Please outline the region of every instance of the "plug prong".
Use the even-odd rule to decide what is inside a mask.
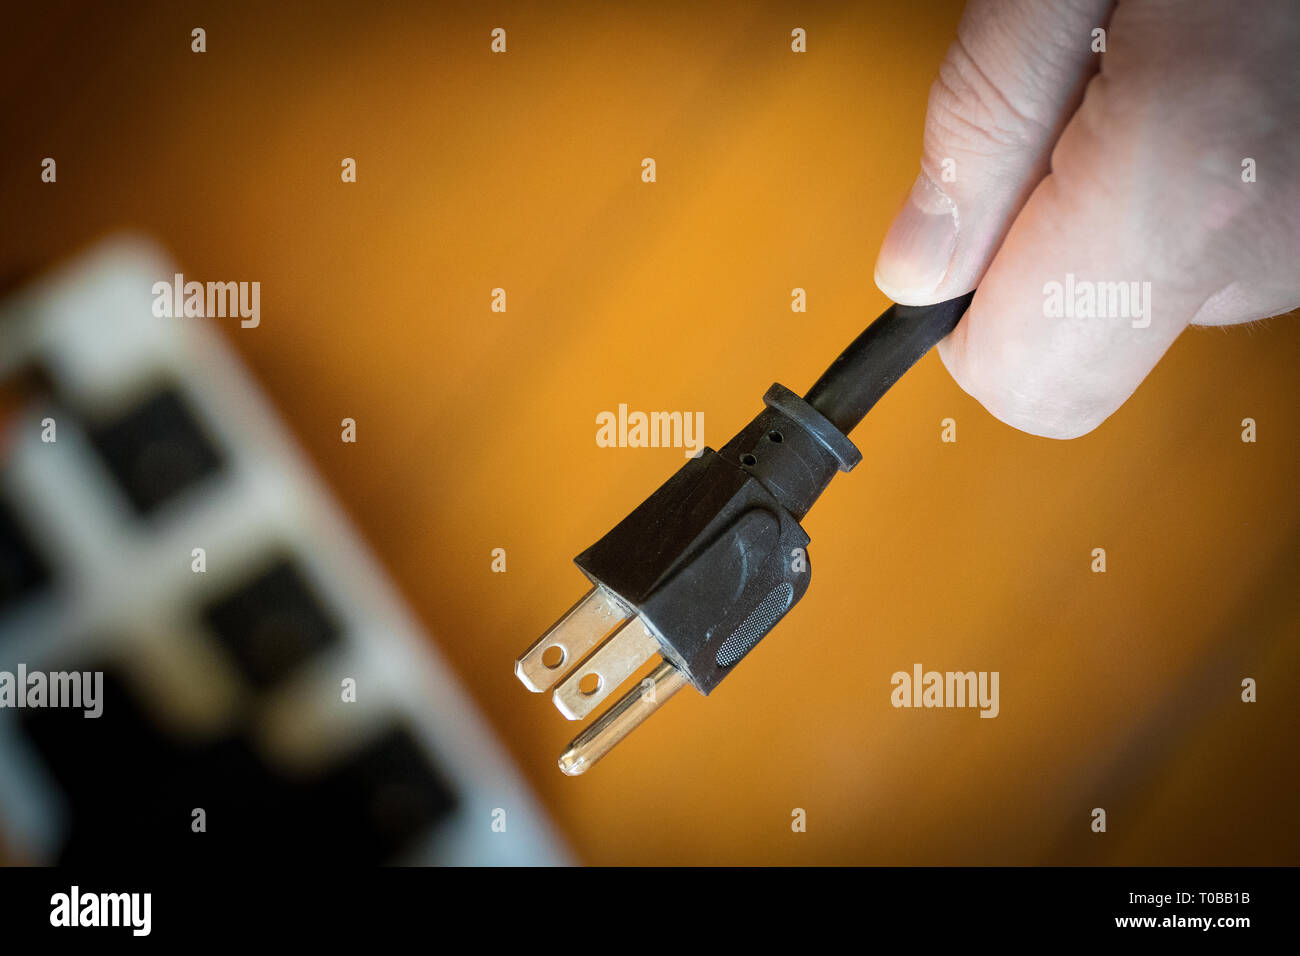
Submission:
[[[660,645],[639,616],[626,622],[602,645],[567,676],[554,691],[553,701],[562,714],[570,720],[581,720],[589,714],[614,690],[655,654],[660,651]]]
[[[515,661],[515,674],[530,691],[541,692],[550,689],[573,663],[580,660],[607,635],[631,616],[631,612],[606,588],[595,586]],[[559,649],[554,654],[547,654],[553,647]]]
[[[572,741],[559,760],[559,768],[567,775],[578,775],[585,772],[688,682],[684,674],[665,660],[642,681],[634,687]]]

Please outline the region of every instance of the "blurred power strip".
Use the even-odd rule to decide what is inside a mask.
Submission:
[[[298,450],[273,410],[209,323],[237,319],[157,318],[152,287],[179,270],[142,240],[114,239],[18,293],[0,308],[0,377],[8,395],[0,425],[0,673],[103,671],[102,717],[67,708],[0,706],[0,839],[20,861],[300,861],[471,864],[568,863],[567,852],[489,730]]]

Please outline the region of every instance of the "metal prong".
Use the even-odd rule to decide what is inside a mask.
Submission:
[[[688,682],[684,674],[665,660],[637,686],[633,688],[572,741],[559,760],[559,768],[567,775],[577,775],[585,772]]]
[[[534,692],[544,692],[555,684],[564,673],[566,667],[581,659],[613,629],[632,615],[608,589],[598,586],[593,588],[515,661],[515,673],[524,685]],[[551,647],[559,647],[559,660],[552,666],[548,666],[542,658]]]
[[[553,698],[555,705],[565,717],[571,720],[582,720],[597,707],[604,699],[656,653],[660,650],[659,644],[639,616],[626,622],[601,646],[575,669],[554,691]],[[582,689],[584,681],[591,686],[589,690]]]

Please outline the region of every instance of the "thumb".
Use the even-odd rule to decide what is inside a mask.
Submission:
[[[1126,401],[1188,324],[1224,324],[1278,314],[1300,302],[1300,273],[1294,266],[1300,244],[1295,177],[1281,175],[1260,186],[1241,174],[1242,142],[1283,171],[1295,168],[1300,148],[1293,121],[1300,98],[1294,67],[1300,21],[1292,0],[1280,0],[1245,24],[1235,6],[1205,0],[1191,17],[1187,4],[1127,4],[1116,11],[1109,65],[1091,86],[1054,146],[1051,173],[1039,182],[1003,239],[962,322],[937,348],[955,381],[999,419],[1034,435],[1073,438],[1091,431]]]
[[[1011,224],[1037,183],[1047,174],[1052,148],[1077,105],[1098,61],[1091,49],[1092,30],[1105,25],[1113,0],[1074,0],[1046,3],[1039,0],[971,0],[929,95],[920,175],[885,238],[876,264],[875,279],[879,289],[896,302],[912,305],[929,304],[962,295],[977,286]]]

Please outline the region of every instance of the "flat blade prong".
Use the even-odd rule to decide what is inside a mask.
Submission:
[[[572,664],[580,660],[608,634],[631,616],[631,612],[605,587],[595,586],[515,661],[515,674],[532,692],[543,692],[551,688]],[[558,648],[558,654],[548,655],[558,659],[549,664],[545,659],[552,647]]]
[[[661,650],[658,643],[639,616],[624,623],[607,641],[570,673],[554,692],[553,699],[556,706],[565,717],[571,720],[581,720],[594,710],[603,700],[655,654]]]

